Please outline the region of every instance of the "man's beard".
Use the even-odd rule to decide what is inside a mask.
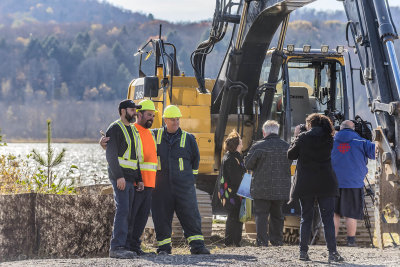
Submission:
[[[145,124],[144,123],[145,128],[151,128],[152,124],[153,124],[153,120],[147,120]]]
[[[125,117],[128,122],[130,123],[134,123],[135,121],[135,117],[133,114],[132,116],[127,113],[126,113]]]

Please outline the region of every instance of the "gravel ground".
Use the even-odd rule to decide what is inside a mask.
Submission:
[[[298,246],[269,247],[263,248],[249,246],[237,248],[224,248],[214,247],[211,251],[213,255],[188,255],[188,249],[175,249],[174,254],[167,256],[147,256],[129,260],[121,260],[106,258],[63,259],[52,259],[30,260],[0,263],[0,266],[319,266],[328,265],[327,258],[328,254],[325,246],[311,246],[309,253],[311,261],[307,262],[298,261]],[[339,247],[338,251],[345,259],[344,263],[331,265],[352,266],[400,266],[400,248],[387,248],[382,251],[378,249],[366,248],[359,248]]]

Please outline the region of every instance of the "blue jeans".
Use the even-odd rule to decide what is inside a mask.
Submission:
[[[110,247],[110,250],[113,250],[119,247],[127,248],[128,228],[129,227],[134,197],[135,188],[132,182],[126,181],[126,185],[124,190],[119,190],[117,187],[117,181],[113,179],[110,179],[114,190],[114,197],[116,208],[114,219],[114,223]]]
[[[312,223],[314,214],[314,206],[315,200],[317,200],[322,221],[324,226],[325,238],[329,252],[336,252],[336,247],[335,228],[333,219],[334,215],[335,197],[316,197],[314,198],[300,198],[301,211],[300,234],[300,251],[308,252],[308,245],[310,240]]]
[[[143,233],[150,213],[153,188],[146,187],[143,191],[139,192],[135,192],[134,201],[131,214],[129,225],[128,242],[127,240],[128,245],[127,247],[131,250],[137,251],[141,249],[141,242],[140,238]]]

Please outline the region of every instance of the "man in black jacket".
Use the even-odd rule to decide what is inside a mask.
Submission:
[[[253,171],[253,177],[250,190],[252,196],[254,200],[254,207],[258,246],[268,246],[268,240],[272,245],[277,246],[282,245],[283,241],[283,228],[284,218],[282,214],[282,205],[289,197],[291,181],[291,175],[290,171],[291,161],[287,159],[287,151],[290,145],[278,136],[279,128],[279,124],[275,121],[269,120],[263,124],[263,134],[264,138],[253,145],[245,159],[245,167],[249,170]],[[268,234],[267,235],[268,216],[270,216]]]
[[[136,183],[138,192],[143,190],[144,186],[138,165],[138,160],[136,152],[135,145],[140,138],[138,134],[133,128],[133,123],[137,114],[136,110],[142,107],[137,105],[131,100],[124,100],[119,105],[119,109],[120,119],[112,123],[107,129],[106,136],[110,138],[107,144],[106,153],[106,157],[108,164],[108,168],[109,178],[114,190],[114,196],[116,207],[113,230],[110,247],[109,256],[113,258],[133,258],[137,254],[128,250],[129,246],[128,241],[128,229],[130,222],[134,196],[135,190],[134,183]]]

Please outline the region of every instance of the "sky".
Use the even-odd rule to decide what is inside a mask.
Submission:
[[[145,0],[147,1],[139,0],[101,0],[123,8],[134,11],[140,11],[146,14],[152,13],[155,18],[174,22],[191,21],[197,21],[210,19],[213,16],[215,7],[215,0]],[[319,0],[306,6],[309,8],[313,8],[319,10],[343,10],[343,4],[335,0]],[[389,6],[400,6],[400,0],[389,0]]]

